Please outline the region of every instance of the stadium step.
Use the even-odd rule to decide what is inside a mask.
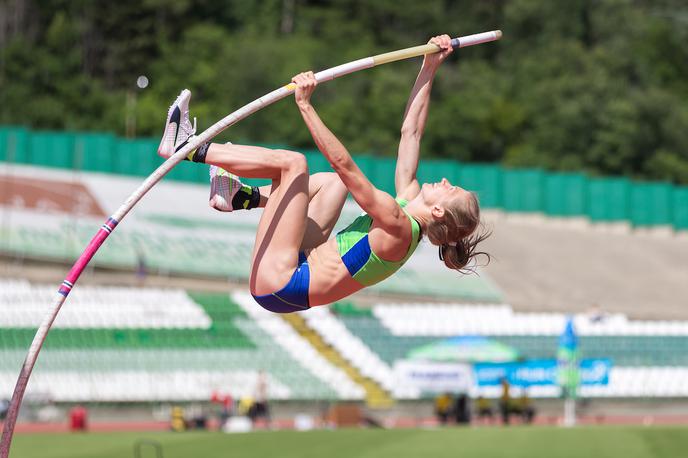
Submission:
[[[373,408],[381,408],[390,407],[394,402],[390,394],[375,381],[361,374],[359,370],[351,364],[334,348],[323,340],[321,336],[314,330],[309,325],[302,317],[295,313],[280,315],[285,321],[293,327],[295,331],[305,339],[326,359],[331,363],[345,372],[349,378],[359,385],[365,390],[367,406]]]

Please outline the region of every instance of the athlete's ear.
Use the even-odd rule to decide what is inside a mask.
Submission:
[[[431,209],[431,213],[434,218],[439,219],[443,218],[445,211],[444,207],[440,205],[436,204],[434,205],[433,205]]]

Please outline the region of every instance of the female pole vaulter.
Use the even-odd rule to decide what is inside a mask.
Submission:
[[[449,35],[441,35],[429,40],[442,48],[440,53],[426,55],[408,101],[402,126],[395,177],[396,198],[376,188],[360,170],[346,149],[320,119],[310,101],[317,84],[312,71],[294,76],[296,104],[315,142],[336,173],[322,173],[309,176],[305,156],[297,152],[242,145],[205,143],[189,154],[187,159],[211,165],[211,206],[223,211],[264,207],[257,231],[252,258],[249,286],[254,299],[266,309],[278,313],[290,313],[333,302],[391,276],[411,257],[423,235],[439,248],[439,256],[449,268],[464,272],[470,260],[481,253],[475,247],[490,234],[479,233],[480,211],[476,195],[443,179],[438,183],[420,185],[416,178],[421,141],[427,117],[433,79],[440,65],[452,52]],[[194,131],[188,117],[189,90],[184,90],[170,109],[158,154],[167,157],[185,145]],[[365,212],[333,238],[329,236],[339,216],[348,191]],[[273,184],[262,188],[244,186],[236,177],[269,178]]]

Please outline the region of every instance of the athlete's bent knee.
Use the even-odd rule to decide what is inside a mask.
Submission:
[[[303,154],[297,152],[287,151],[285,149],[285,153],[283,170],[290,172],[294,174],[299,174],[308,173],[308,166],[306,158]]]
[[[346,192],[348,192],[348,190],[338,174],[337,174],[333,172],[330,174],[334,175],[328,182],[328,186],[330,186],[335,189],[339,191]]]

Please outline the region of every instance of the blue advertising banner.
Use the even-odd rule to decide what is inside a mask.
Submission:
[[[513,363],[474,363],[474,378],[477,386],[495,386],[500,385],[502,378],[506,378],[510,385],[523,387],[532,386],[558,386],[558,371],[557,360],[553,359],[546,360],[535,360]],[[611,359],[585,359],[580,361],[580,373],[581,385],[609,385],[609,375],[612,365]]]

